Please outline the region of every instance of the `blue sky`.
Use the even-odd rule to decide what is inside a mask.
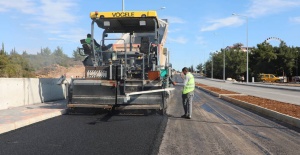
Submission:
[[[201,0],[128,0],[124,0],[125,4],[125,11],[138,11],[157,10],[159,18],[165,19],[169,19],[169,31],[166,45],[171,53],[171,61],[175,69],[179,70],[184,66],[195,66],[208,60],[211,52],[236,43],[242,43],[246,46],[246,26],[248,17],[248,43],[249,47],[255,46],[270,37],[276,37],[281,39],[286,42],[288,46],[300,46],[300,0]],[[72,52],[80,45],[79,39],[85,38],[86,34],[90,32],[90,27],[91,21],[88,14],[93,11],[122,11],[122,0],[0,0],[0,16],[1,20],[0,29],[0,41],[4,43],[7,52],[14,48],[20,54],[25,50],[29,53],[35,54],[42,48],[49,47],[52,51],[58,46],[62,47],[64,51],[67,55],[72,56]],[[275,46],[279,43],[274,40],[270,43]],[[232,13],[236,13],[243,16],[232,16]],[[166,9],[159,9],[164,6]]]

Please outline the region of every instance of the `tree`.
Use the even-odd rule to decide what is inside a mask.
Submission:
[[[53,58],[54,56],[54,61],[58,64],[62,66],[63,66],[67,67],[68,65],[68,60],[69,60],[68,56],[63,53],[63,49],[61,47],[57,47],[52,54]]]
[[[57,65],[68,67],[69,65],[73,65],[77,63],[74,61],[65,54],[64,55],[63,50],[61,47],[57,47],[52,54],[51,50],[47,47],[45,48],[41,48],[40,53],[35,54],[37,55],[32,54],[28,54],[27,51],[23,51],[21,55],[17,53],[16,49],[14,48],[11,50],[9,54],[6,53],[4,49],[4,43],[2,43],[2,47],[0,50],[0,77],[4,77],[8,78],[12,77],[16,78],[23,77],[34,77],[34,71],[43,68],[47,66],[48,67],[53,64],[59,64]]]
[[[187,69],[191,72],[194,72],[194,68],[192,64],[191,67],[190,67]]]
[[[2,47],[0,53],[0,55],[5,55],[6,53],[4,47],[4,43],[2,41]]]
[[[0,55],[0,77],[7,77],[6,71],[6,67],[9,63],[9,60],[7,55],[1,54]]]
[[[296,58],[295,52],[291,51],[293,50],[287,46],[285,42],[281,41],[279,48],[276,48],[276,52],[278,56],[278,58],[275,62],[274,64],[275,68],[275,72],[279,75],[282,74],[280,75],[286,74],[288,76],[292,76],[293,74],[293,68],[295,65],[294,61]]]
[[[225,54],[226,64],[225,63],[226,73],[226,77],[237,78],[241,75],[245,74],[246,70],[246,53],[242,51],[237,51],[237,50],[232,48],[232,49],[227,50]],[[207,61],[205,64],[205,72],[206,76],[211,77],[212,69],[212,64],[213,66],[213,74],[214,78],[223,79],[223,70],[224,64],[223,60],[224,54],[223,52],[216,52],[212,54],[211,55],[211,60]]]
[[[295,67],[294,68],[296,77],[297,76],[299,76],[300,70],[299,71],[300,67],[299,68],[300,64],[300,47],[296,47],[294,48],[293,49],[294,54],[295,52],[294,56],[295,54]]]
[[[285,42],[281,41],[279,47],[274,47],[265,41],[252,48],[249,52],[249,77],[257,77],[261,73],[277,74],[275,75],[279,76],[284,74],[289,77],[299,75],[300,69],[300,47],[288,47]],[[237,78],[241,75],[245,76],[246,70],[246,52],[239,50],[242,45],[241,43],[235,43],[232,48],[226,51],[225,56],[226,62],[225,66],[226,70],[226,77]],[[216,52],[211,55],[211,59],[204,63],[205,68],[204,70],[207,76],[210,77],[212,70],[212,59],[213,61],[213,66],[214,78],[218,78],[222,79],[223,75],[223,56],[222,52]],[[197,66],[197,68],[201,66]]]
[[[249,67],[251,71],[250,75],[257,78],[260,73],[271,73],[271,74],[275,73],[275,66],[274,62],[277,58],[277,54],[275,52],[274,48],[268,42],[264,42],[260,44],[257,44],[257,48],[253,48],[249,54]]]
[[[17,54],[17,50],[16,52],[15,48],[13,48],[10,53],[10,55]]]
[[[57,57],[64,57],[65,56],[63,52],[63,49],[62,48],[58,46],[55,50],[54,49],[53,55]]]
[[[28,54],[26,50],[24,52],[23,50],[22,56],[24,57],[28,57]]]
[[[47,47],[45,48],[41,48],[41,55],[50,56],[51,54],[51,50]]]
[[[196,68],[199,72],[200,74],[203,73],[203,64],[201,63],[197,65]]]
[[[73,54],[72,54],[75,61],[82,61],[84,58],[84,56],[80,55],[78,51],[77,50],[73,50]]]
[[[239,51],[243,46],[243,44],[241,43],[237,43],[233,44],[233,49],[235,49]]]
[[[17,53],[10,55],[11,56],[9,58],[10,62],[8,66],[9,73],[9,77],[32,77],[33,73],[32,75],[31,73],[33,70],[31,66],[29,64],[28,59],[27,59],[23,57]]]

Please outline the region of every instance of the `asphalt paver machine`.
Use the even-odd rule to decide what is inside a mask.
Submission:
[[[91,41],[98,36],[95,32],[99,29],[103,32],[98,35],[101,39],[99,48],[93,40],[89,45],[85,40],[81,40],[82,46],[79,50],[81,54],[86,56],[83,62],[85,69],[85,77],[72,79],[69,86],[68,105],[69,109],[80,107],[98,108],[119,110],[134,109],[152,109],[158,111],[163,114],[169,101],[173,89],[170,85],[170,77],[172,73],[172,68],[169,62],[169,52],[164,46],[166,39],[168,27],[168,22],[157,17],[156,11],[96,12],[90,12],[90,17],[92,21],[91,26]]]

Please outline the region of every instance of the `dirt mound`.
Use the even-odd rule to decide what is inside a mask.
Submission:
[[[78,78],[84,77],[84,73],[85,69],[83,65],[76,65],[68,67],[61,66],[57,64],[54,64],[43,68],[40,70],[36,71],[36,73],[35,73],[37,78],[58,78],[62,76],[62,75],[66,75],[67,78],[76,77],[80,77]]]

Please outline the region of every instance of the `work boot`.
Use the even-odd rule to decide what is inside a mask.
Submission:
[[[182,118],[187,118],[187,116],[185,114],[180,117]]]
[[[190,115],[185,118],[191,119],[191,116]]]

